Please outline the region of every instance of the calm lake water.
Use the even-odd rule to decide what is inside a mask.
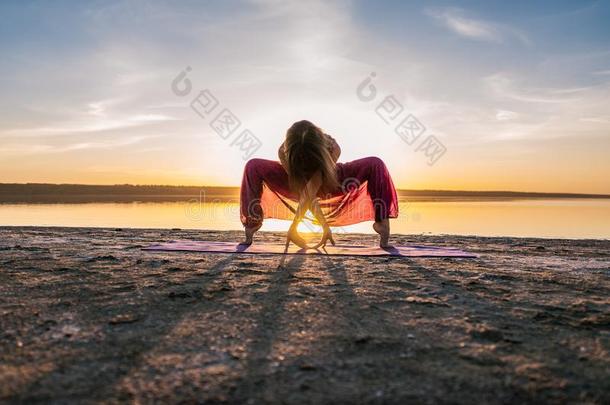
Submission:
[[[564,199],[544,200],[530,199],[526,200],[496,201],[452,201],[436,202],[426,201],[404,202],[400,204],[400,217],[392,221],[392,232],[404,234],[440,234],[558,238],[587,238],[610,239],[610,199]],[[0,204],[0,225],[19,226],[57,226],[143,228],[171,228],[221,230],[242,230],[239,220],[239,206],[235,203],[151,202],[135,203],[34,204]],[[336,233],[351,232],[372,233],[371,222],[334,229]],[[266,220],[262,229],[270,231],[287,230],[289,221]],[[301,224],[301,231],[318,230],[314,225]]]

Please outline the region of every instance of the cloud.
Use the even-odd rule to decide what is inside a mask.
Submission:
[[[0,131],[0,136],[22,136],[29,137],[80,134],[92,133],[132,128],[160,122],[178,120],[178,118],[166,114],[150,113],[140,113],[138,112],[131,114],[120,112],[122,100],[116,99],[104,100],[87,103],[85,107],[76,110],[84,110],[84,112],[72,112],[59,122],[51,122],[47,125],[31,127],[8,128]],[[108,108],[112,105],[117,106],[113,111]]]
[[[149,139],[153,138],[153,136],[129,136],[114,140],[107,140],[103,142],[77,142],[60,145],[46,144],[29,144],[25,143],[17,144],[9,144],[0,148],[1,153],[24,155],[57,153],[88,150],[95,149],[112,149],[136,144]]]
[[[511,77],[504,73],[496,73],[483,79],[484,82],[494,95],[504,98],[512,99],[518,101],[533,103],[564,103],[575,102],[579,100],[576,96],[589,88],[545,88],[519,87]]]
[[[466,16],[464,11],[458,8],[448,7],[450,8],[432,9],[426,9],[426,14],[439,22],[448,29],[461,36],[473,40],[498,43],[504,42],[509,37],[515,38],[525,44],[529,44],[530,42],[526,35],[513,28],[500,24],[484,20],[471,18]]]
[[[593,123],[606,124],[610,123],[610,118],[602,117],[582,117],[584,118],[580,118],[579,121],[584,122]]]
[[[533,87],[531,78],[521,77],[515,73],[499,72],[482,79],[484,86],[488,91],[489,102],[504,106],[496,110],[495,114],[496,124],[501,126],[490,139],[507,139],[530,138],[544,139],[564,137],[595,137],[601,135],[600,128],[607,126],[610,115],[608,99],[608,83],[587,86],[545,87]],[[488,127],[493,129],[493,123],[487,122]]]
[[[499,121],[507,121],[516,119],[519,115],[519,114],[513,111],[505,110],[499,109],[501,110],[497,110],[496,115],[496,119]]]
[[[0,135],[7,136],[45,136],[64,135],[92,133],[132,128],[145,125],[151,123],[163,121],[173,121],[178,119],[169,116],[158,114],[142,114],[130,117],[117,119],[104,119],[62,123],[55,125],[36,127],[10,129],[0,132]]]

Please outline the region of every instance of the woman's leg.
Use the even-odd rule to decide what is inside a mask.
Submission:
[[[384,220],[374,222],[373,228],[380,236],[380,247],[385,248],[392,246],[389,244],[390,230],[389,218],[382,219]]]
[[[372,200],[375,216],[375,221],[373,228],[380,236],[380,247],[389,247],[390,226],[389,219],[398,217],[398,200],[395,188],[392,179],[386,166],[382,160],[376,157],[368,157],[339,165],[339,180],[348,186],[353,186],[354,180],[360,184],[367,182],[367,191]]]
[[[262,226],[264,215],[261,203],[261,199],[264,183],[276,190],[288,189],[288,177],[283,167],[279,162],[263,159],[251,159],[245,165],[240,194],[240,217],[241,221],[244,226],[246,236],[244,244],[251,244],[252,242],[254,233]]]

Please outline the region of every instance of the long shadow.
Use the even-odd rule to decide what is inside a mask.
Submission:
[[[170,308],[173,313],[171,317],[165,317],[162,322],[155,323],[151,326],[139,326],[149,330],[146,334],[142,334],[141,328],[135,342],[130,341],[127,348],[122,347],[117,350],[116,345],[120,331],[106,333],[103,339],[87,350],[91,357],[81,352],[73,357],[57,359],[58,363],[57,367],[23,387],[13,399],[19,401],[44,400],[50,399],[62,401],[68,398],[106,399],[115,397],[118,382],[132,371],[141,365],[146,354],[155,349],[162,341],[185,316],[199,307],[194,303],[185,303],[181,306]],[[219,275],[223,274],[222,270],[239,256],[233,254],[214,264],[207,272],[210,276],[203,280],[201,273],[182,281],[181,284],[185,285],[197,282],[200,287],[202,282],[212,283]],[[66,375],[77,376],[70,386],[77,392],[57,398],[51,387]],[[109,352],[108,357],[121,360],[109,366],[103,359],[104,367],[93,371],[89,368],[83,376],[83,363],[95,362],[99,357],[103,357],[105,351]],[[159,306],[159,295],[155,294],[147,302],[139,303],[140,308],[138,312],[142,314],[153,313],[155,308]],[[79,314],[83,320],[100,318],[99,308],[89,308],[85,303],[81,303],[81,307],[85,305],[85,309],[80,309]],[[40,388],[52,396],[48,398],[28,395],[31,392],[36,392]],[[84,384],[89,389],[79,391]],[[162,299],[170,299],[166,296]]]
[[[540,347],[538,342],[546,342],[549,338],[549,328],[542,327],[536,321],[526,322],[511,313],[511,309],[525,305],[534,307],[535,303],[527,303],[504,301],[506,304],[492,302],[493,298],[471,291],[458,281],[442,275],[443,269],[428,269],[421,265],[417,260],[407,259],[410,269],[415,271],[436,286],[442,289],[443,293],[448,296],[457,294],[462,301],[450,304],[466,313],[469,317],[468,324],[472,326],[472,330],[466,330],[465,334],[470,334],[472,340],[490,344],[495,347],[494,352],[518,352],[527,356],[533,356],[532,361],[537,361],[545,365],[547,374],[559,379],[564,377],[553,362],[546,355],[542,355],[547,348]],[[540,397],[544,399],[548,389],[541,386],[540,391],[533,391],[519,384],[507,387],[503,381],[498,385],[504,385],[504,395],[512,396],[513,400],[520,402],[540,401]],[[503,376],[508,376],[514,380],[525,378],[515,371],[514,367],[504,367]],[[469,385],[472,392],[481,391],[474,379],[461,382],[465,387]],[[485,288],[484,294],[493,294],[493,290]],[[528,334],[530,339],[518,337],[522,334]],[[482,330],[478,330],[476,326],[485,326]],[[560,325],[561,328],[569,328],[569,325]],[[489,378],[498,379],[498,377],[489,375]]]
[[[358,296],[351,284],[348,278],[347,271],[342,260],[338,259],[334,260],[329,256],[322,256],[325,266],[327,272],[336,285],[340,286],[341,290],[345,298],[345,302],[343,302],[340,309],[343,313],[343,318],[355,324],[358,320],[359,328],[363,327],[361,319],[365,322],[371,321],[367,316],[369,309]],[[388,325],[382,313],[376,313],[378,324],[384,329]],[[357,335],[356,339],[365,339],[368,337]],[[341,297],[340,293],[336,291],[336,296]],[[363,334],[360,329],[358,333]]]
[[[451,297],[445,304],[449,305],[451,309],[466,312],[464,313],[492,312],[496,314],[500,314],[510,321],[516,321],[517,319],[514,315],[509,312],[510,308],[505,308],[490,301],[489,297],[482,296],[468,289],[468,287],[457,281],[449,277],[443,276],[443,271],[447,270],[447,265],[441,268],[425,267],[422,265],[420,260],[409,258],[404,258],[409,270],[413,271],[420,276],[431,286],[440,290],[438,299],[442,301],[442,298]],[[490,289],[487,293],[493,293]],[[426,260],[435,260],[433,259],[423,259]],[[456,302],[455,299],[461,300]]]
[[[331,351],[337,352],[337,344],[345,344],[344,350],[340,352],[342,356],[350,355],[349,360],[357,362],[359,358],[371,359],[380,376],[396,374],[406,378],[412,375],[412,382],[404,385],[405,389],[396,391],[394,400],[401,398],[410,399],[417,398],[416,390],[417,380],[425,385],[433,381],[444,384],[434,372],[433,364],[444,356],[455,354],[452,350],[436,346],[434,350],[426,348],[423,341],[411,340],[418,332],[403,324],[397,324],[385,317],[385,310],[375,310],[355,292],[349,281],[345,266],[341,260],[332,261],[330,257],[324,257],[326,268],[333,280],[342,290],[335,295],[345,300],[338,308],[345,321],[332,326],[343,334],[332,341]],[[456,289],[463,289],[463,287],[439,275],[437,270],[427,268],[416,260],[407,259],[409,265],[405,269],[415,271],[437,288],[450,285]],[[352,374],[351,378],[363,378],[370,384],[378,384],[379,389],[385,389],[396,382],[383,378],[374,382],[363,376],[359,377]],[[413,356],[424,356],[420,362],[414,360],[398,361],[398,355]],[[473,390],[481,389],[473,383],[464,380],[464,386],[471,385]],[[421,367],[421,361],[428,361],[431,366]],[[357,373],[362,372],[356,365],[353,372]],[[384,266],[380,262],[374,266]],[[379,303],[373,302],[373,308]],[[414,293],[408,289],[404,292]],[[411,306],[405,302],[406,308]]]
[[[485,313],[484,320],[490,324],[502,328],[502,325],[495,325],[502,323],[499,317],[503,317],[504,321],[517,322],[522,321],[510,311],[515,308],[525,306],[535,309],[539,308],[535,302],[518,302],[501,299],[498,295],[497,299],[503,302],[493,303],[493,297],[486,295],[493,295],[493,285],[489,287],[482,285],[479,287],[481,295],[461,283],[457,280],[442,275],[443,269],[429,269],[422,266],[417,260],[409,259],[404,259],[409,263],[409,268],[417,273],[434,285],[442,289],[445,296],[454,295],[466,302],[458,302],[451,304],[466,310],[480,314]],[[531,329],[537,325],[534,321],[530,326],[529,332],[536,333],[539,328]],[[535,281],[527,280],[523,279],[522,282],[528,282],[535,283]],[[507,288],[499,292],[501,293],[511,291]],[[491,320],[488,314],[494,314]]]
[[[397,391],[395,399],[402,398],[418,398],[414,387],[418,381],[424,386],[435,380],[451,388],[451,381],[442,381],[434,373],[434,363],[439,361],[444,355],[457,356],[457,346],[453,349],[436,346],[432,349],[426,348],[423,341],[409,339],[408,332],[420,335],[408,326],[395,324],[384,316],[385,310],[375,310],[355,292],[349,281],[345,266],[341,260],[332,261],[330,257],[324,257],[326,268],[333,280],[342,290],[336,294],[345,301],[337,308],[345,320],[332,326],[343,334],[332,341],[330,350],[337,352],[335,345],[346,344],[342,356],[349,355],[352,361],[356,361],[361,356],[373,357],[375,366],[379,371],[379,375],[396,370],[396,375],[411,376],[415,379],[410,385],[405,385],[405,389]],[[502,308],[469,291],[458,282],[442,276],[442,273],[431,266],[427,267],[418,260],[410,259],[401,259],[406,261],[405,271],[413,271],[424,279],[426,285],[441,289],[442,294],[456,293],[468,298],[467,302],[484,303],[486,311],[505,312],[506,318],[511,316]],[[405,349],[408,356],[423,356],[420,361],[410,360],[399,362],[397,358]],[[460,382],[465,386],[470,386],[474,393],[482,388],[467,378]],[[463,302],[451,303],[454,308],[468,310],[468,304]],[[515,397],[524,397],[522,392],[515,390]],[[463,366],[462,362],[456,368],[457,374]],[[494,339],[495,334],[481,336]],[[428,366],[422,367],[419,362],[427,362]],[[382,389],[385,383],[381,381],[377,382]],[[419,304],[409,304],[405,302],[406,308]],[[410,287],[405,292],[414,293]],[[384,266],[380,262],[374,266]],[[359,368],[353,367],[355,374]],[[408,354],[410,349],[416,352]],[[452,316],[446,312],[444,316]],[[350,378],[360,378],[353,375]],[[343,337],[349,338],[346,342]]]
[[[288,263],[284,263],[286,257],[282,257],[281,263],[269,281],[270,285],[263,299],[263,304],[254,321],[257,326],[251,336],[253,338],[252,343],[247,349],[247,357],[243,374],[240,378],[241,384],[236,393],[238,397],[247,398],[255,398],[256,394],[264,392],[266,388],[265,374],[271,363],[269,356],[282,326],[280,321],[288,298],[288,290],[293,281],[293,275],[300,270],[306,258],[306,255],[294,255]]]
[[[251,397],[268,389],[265,374],[271,362],[269,358],[282,327],[280,321],[289,297],[289,289],[294,281],[293,275],[300,270],[308,256],[295,255],[282,268],[276,269],[269,281],[269,287],[262,300],[262,306],[254,321],[256,325],[252,342],[247,349],[247,356],[241,380],[243,384],[236,393],[240,398]],[[143,326],[150,331],[146,339],[139,338],[137,350],[133,350],[133,343],[127,351],[113,347],[119,332],[108,333],[97,347],[91,347],[86,351],[108,350],[112,357],[111,366],[94,372],[89,369],[87,374],[72,385],[77,389],[85,378],[100,381],[95,385],[84,383],[89,390],[51,400],[61,400],[87,397],[97,399],[116,398],[120,380],[142,365],[147,353],[155,349],[179,322],[199,307],[192,303],[168,309],[172,312],[171,320],[164,319],[162,326]],[[393,336],[407,332],[406,327],[394,326],[384,317],[384,311],[372,310],[358,295],[349,281],[347,271],[342,260],[324,256],[315,256],[324,262],[327,272],[341,291],[335,294],[343,300],[338,309],[342,312],[344,323],[336,325],[347,337],[356,332],[355,339],[366,343],[370,337],[358,335],[363,331],[375,331],[375,336],[381,336],[380,332],[389,331]],[[458,281],[443,276],[442,270],[425,267],[420,260],[403,259],[407,265],[405,269],[419,273],[429,284],[441,289],[443,294],[457,293],[468,300],[452,303],[460,309],[500,313],[507,319],[516,320],[509,312],[510,306],[498,305],[469,290]],[[42,376],[23,388],[16,399],[21,401],[47,399],[27,395],[30,390],[38,391],[41,386],[48,392],[48,386],[58,382],[57,374],[74,376],[82,371],[83,360],[80,356],[61,360],[61,372],[56,369]],[[222,270],[240,255],[232,255],[219,261],[207,270],[210,277],[203,278],[201,274],[182,280],[180,284],[201,283],[211,283],[223,274]],[[158,307],[158,294],[142,303],[142,314]],[[80,310],[84,319],[89,319],[88,312],[98,319],[97,308],[85,308]],[[384,266],[381,262],[375,261],[375,266]],[[120,361],[115,361],[119,355],[124,356]],[[85,357],[95,360],[97,356]],[[355,343],[350,340],[347,344]]]
[[[466,297],[486,308],[496,310],[501,308],[497,305],[490,303],[488,298],[482,297],[468,290],[465,286],[450,278],[442,276],[442,270],[425,268],[417,260],[406,258],[405,260],[408,264],[408,268],[414,271],[420,275],[425,279],[429,280],[433,285],[446,290],[451,293],[457,293],[459,297]],[[465,304],[454,304],[462,306]],[[449,295],[446,291],[445,294]]]
[[[401,267],[420,276],[424,284],[435,289],[439,299],[450,307],[439,306],[432,314],[441,317],[429,321],[438,322],[467,314],[471,319],[465,324],[455,323],[458,328],[465,326],[465,338],[473,342],[473,352],[461,348],[456,341],[438,337],[430,350],[420,347],[416,357],[428,365],[420,368],[416,362],[408,363],[418,372],[414,376],[422,383],[433,381],[447,394],[471,393],[470,399],[479,395],[486,400],[510,398],[516,402],[537,402],[556,398],[552,388],[545,387],[545,381],[537,382],[537,378],[547,378],[554,383],[566,379],[582,384],[583,378],[574,378],[553,360],[574,361],[576,354],[561,353],[555,347],[548,324],[543,326],[534,320],[530,322],[512,312],[516,307],[537,308],[537,302],[515,302],[507,300],[505,294],[510,292],[512,283],[494,282],[487,286],[483,285],[470,288],[459,273],[445,274],[454,267],[460,268],[461,259],[453,259],[448,262],[435,259],[419,259],[401,258],[407,266]],[[404,335],[408,327],[395,325],[383,318],[383,311],[371,311],[349,284],[345,267],[340,259],[334,262],[329,258],[325,258],[329,272],[337,284],[344,285],[343,296],[347,305],[340,308],[345,316],[356,320],[365,317],[375,316],[380,318],[365,326],[375,326],[375,335],[385,330],[391,333],[399,344],[410,344]],[[503,359],[503,354],[511,354],[516,352],[544,365],[544,371],[539,374],[535,371],[522,373],[515,371],[515,364],[521,364],[517,357],[514,362]],[[434,364],[443,361],[443,356],[451,356],[452,360],[444,363],[450,367],[444,375],[434,375]],[[582,329],[577,331],[566,323],[558,325],[557,329],[569,330],[577,336],[590,336],[594,333]],[[462,267],[470,272],[482,274],[486,265],[477,264],[473,269],[470,265]],[[578,386],[566,388],[571,398],[578,395]],[[534,390],[528,388],[527,377],[538,387]],[[487,387],[497,387],[498,393],[488,392]],[[414,302],[405,308],[427,305]],[[360,325],[358,320],[350,329],[357,330]],[[516,383],[506,386],[506,377]],[[390,345],[387,352],[397,354]],[[437,324],[434,330],[443,330],[442,326]],[[375,349],[383,349],[384,345],[374,345]],[[484,346],[490,347],[490,351],[480,350]],[[464,374],[467,369],[471,370],[472,375]],[[463,388],[456,391],[456,385]],[[589,385],[591,380],[584,379]],[[501,369],[500,374],[494,370]]]

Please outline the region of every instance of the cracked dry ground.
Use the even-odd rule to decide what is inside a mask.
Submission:
[[[176,239],[238,240],[241,233],[165,230],[0,227],[0,402],[43,403],[101,402],[312,403],[509,403],[610,403],[610,241],[583,241],[443,236],[397,236],[393,242],[456,246],[478,254],[478,259],[431,259],[289,256],[279,269],[280,256],[144,252],[140,248],[154,242]],[[373,235],[337,235],[338,243],[375,244]],[[260,234],[259,240],[282,242],[282,234]]]

